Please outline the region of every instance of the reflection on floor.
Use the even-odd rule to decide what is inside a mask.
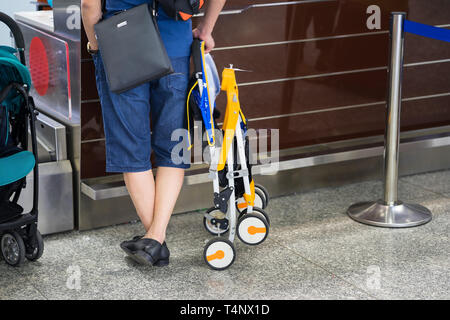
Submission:
[[[220,272],[210,270],[203,261],[203,243],[211,237],[202,226],[202,215],[198,212],[174,216],[169,227],[167,242],[172,255],[170,265],[164,268],[151,268],[138,265],[126,257],[117,244],[121,241],[142,233],[142,225],[138,223],[116,226],[85,232],[73,232],[45,237],[46,250],[42,258],[37,263],[26,263],[20,268],[11,268],[0,260],[0,299],[237,299],[450,299],[450,252],[449,248],[450,212],[450,170],[401,178],[399,185],[399,199],[423,204],[433,212],[433,221],[423,226],[406,229],[387,229],[368,226],[353,221],[345,214],[346,208],[354,202],[379,198],[382,191],[382,183],[375,181],[353,184],[333,189],[329,188],[272,199],[267,210],[271,218],[271,230],[268,240],[258,247],[247,246],[237,241],[237,259],[230,269]]]

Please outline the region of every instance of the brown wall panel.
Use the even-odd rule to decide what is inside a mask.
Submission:
[[[363,131],[370,135],[378,134],[382,132],[384,120],[385,108],[382,104],[377,106],[363,107],[359,108],[321,113],[308,114],[275,119],[270,119],[258,121],[249,121],[249,128],[268,129],[279,129],[280,143],[280,149],[294,147],[301,145],[309,145],[357,137]]]
[[[409,0],[408,13],[407,18],[411,20],[426,24],[437,25],[450,24],[449,17],[449,0]],[[388,1],[395,2],[390,0],[385,0],[386,2]]]
[[[80,174],[82,179],[90,178],[95,177],[107,175],[105,171],[106,163],[105,145],[105,141],[95,141],[93,142],[82,142],[81,147],[81,172]]]
[[[401,130],[411,130],[448,125],[450,122],[450,95],[446,96],[419,100],[403,102],[401,113]]]
[[[382,134],[384,133],[386,112],[384,104],[372,106],[355,108],[343,110],[309,114],[280,118],[249,122],[249,128],[268,129],[279,129],[280,140],[280,149],[294,147],[301,145],[309,145]],[[450,112],[443,115],[442,110],[440,106],[445,105],[450,106],[450,96],[436,98],[404,102],[402,106],[401,127],[402,130],[412,130],[444,125],[450,123]]]
[[[387,70],[382,70],[329,76],[317,78],[268,83],[256,85],[244,86],[239,87],[240,101],[245,114],[249,118],[263,117],[332,108],[385,101],[387,85]],[[406,98],[446,93],[450,91],[449,75],[450,71],[450,62],[437,64],[429,64],[404,68],[404,76],[402,96]],[[220,94],[216,103],[220,110],[224,110],[226,103],[226,94]],[[442,112],[450,112],[450,107],[441,106]]]
[[[231,64],[253,72],[239,74],[239,83],[305,75],[325,73],[384,66],[388,65],[388,34],[374,34],[369,36],[364,36],[323,40],[312,42],[304,42],[265,46],[212,51],[212,54],[219,71]],[[450,47],[447,43],[410,34],[405,35],[405,64],[429,61],[449,59],[450,55]]]
[[[363,0],[342,0],[329,2],[309,3],[281,6],[252,8],[240,14],[221,15],[218,22],[221,26],[214,31],[218,47],[256,43],[332,36],[346,34],[372,32],[366,28],[366,10],[369,5],[378,5],[382,8],[381,25],[381,30],[387,30],[389,26],[389,11],[408,11],[408,0],[375,0],[371,1]],[[232,8],[242,8],[246,5],[239,5],[233,1],[228,1],[233,3]],[[264,3],[273,3],[282,1],[264,1]]]
[[[81,61],[81,77],[83,85],[81,91],[81,97],[82,101],[90,100],[94,99],[98,99],[98,95],[97,90],[95,79],[95,68],[92,59],[90,59]]]
[[[414,63],[424,61],[437,60],[448,59],[450,56],[450,45],[445,42],[427,38],[412,34],[405,34],[404,59],[404,63]]]
[[[450,61],[445,63],[434,64],[415,66],[404,68],[403,77],[402,96],[406,98],[418,96],[438,94],[450,92]],[[442,112],[450,112],[450,106],[442,106]]]
[[[245,114],[249,118],[261,117],[331,108],[350,105],[376,102],[385,100],[386,90],[387,73],[384,69],[380,71],[375,71],[307,79],[278,82],[247,86],[240,86],[239,91],[240,101]],[[226,98],[225,94],[220,94],[217,103],[220,109],[224,109],[226,102]]]
[[[380,34],[364,37],[324,40],[315,42],[297,43],[230,50],[214,51],[213,56],[219,71],[231,63],[240,68],[253,71],[251,73],[243,72],[238,74],[239,83],[308,75],[377,67],[386,66],[388,61],[388,34]],[[381,48],[385,48],[386,54],[379,54]],[[341,48],[350,48],[354,50],[341,50]]]
[[[101,108],[100,102],[91,102],[87,103],[83,103],[82,106],[83,113],[81,124],[81,141],[103,138],[104,136],[104,132]]]

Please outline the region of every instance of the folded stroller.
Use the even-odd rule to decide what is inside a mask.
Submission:
[[[251,172],[251,165],[249,161],[249,143],[247,135],[247,122],[240,107],[235,73],[236,69],[231,66],[223,70],[222,77],[222,82],[219,89],[219,79],[215,65],[210,55],[204,53],[204,42],[195,39],[192,46],[192,54],[194,62],[194,72],[188,97],[188,128],[192,137],[191,126],[194,121],[202,121],[204,134],[208,144],[204,147],[209,148],[210,161],[209,166],[210,177],[213,181],[214,199],[214,206],[205,212],[203,220],[204,226],[209,233],[216,236],[205,245],[204,252],[204,260],[209,267],[216,270],[224,270],[233,264],[236,254],[233,242],[236,234],[241,241],[249,245],[257,245],[261,243],[267,238],[270,223],[269,218],[263,209],[268,205],[269,196],[264,186],[254,184]],[[216,118],[220,115],[215,108],[215,100],[220,90],[227,92],[227,103],[222,130],[217,130]],[[228,238],[221,237],[229,232]],[[220,135],[223,139],[217,139]]]
[[[31,83],[30,71],[25,67],[24,42],[23,36],[16,22],[8,16],[0,12],[0,21],[6,24],[10,29],[14,37],[17,49],[5,46],[0,46],[0,250],[2,256],[9,265],[18,266],[22,264],[26,258],[31,261],[39,259],[43,252],[43,240],[37,228],[38,208],[38,168],[36,164],[37,154],[37,148],[35,128],[35,112],[33,100],[28,94]],[[26,177],[34,168],[33,199],[33,207],[29,213],[23,213],[23,209],[18,203],[21,192],[26,183]],[[31,134],[32,152],[28,151],[28,134],[29,130]],[[20,59],[15,55],[19,55]]]

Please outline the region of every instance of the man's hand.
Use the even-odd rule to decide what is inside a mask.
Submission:
[[[212,31],[220,13],[226,1],[227,0],[208,0],[207,5],[204,16],[197,28],[193,29],[193,37],[205,41],[205,53],[209,53],[215,46],[215,42],[212,36]]]
[[[205,33],[201,31],[200,26],[194,29],[193,30],[193,37],[204,41],[205,43],[205,53],[209,53],[215,46],[215,42],[211,34],[212,33]]]

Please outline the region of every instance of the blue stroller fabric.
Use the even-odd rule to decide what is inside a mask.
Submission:
[[[9,121],[11,116],[17,115],[26,102],[24,96],[13,89],[8,91],[6,88],[12,83],[16,83],[27,86],[28,91],[31,85],[31,77],[28,69],[19,60],[16,56],[17,50],[7,46],[0,46],[0,186],[5,186],[23,178],[32,170],[35,164],[34,154],[28,151],[23,151],[15,145],[11,138],[10,127]]]
[[[27,85],[28,90],[31,85],[31,78],[30,73],[27,67],[23,65],[15,55],[18,51],[16,49],[6,46],[0,46],[0,92],[11,83],[14,82]],[[0,104],[6,107],[10,112],[17,113],[24,103],[22,95],[18,95],[13,89]]]
[[[34,168],[35,163],[35,159],[33,153],[26,151],[22,151],[9,156],[8,157],[0,158],[0,186],[4,186],[14,182],[23,178]]]
[[[194,67],[195,71],[190,80],[189,88],[190,88],[187,101],[188,105],[187,115],[188,123],[188,128],[190,135],[190,144],[192,147],[193,135],[194,121],[201,121],[203,130],[207,132],[207,140],[206,144],[215,145],[214,130],[217,128],[216,121],[220,116],[220,112],[216,109],[215,104],[216,97],[220,92],[220,80],[214,60],[210,54],[203,54],[202,49],[202,41],[194,40],[192,47],[194,59]]]

